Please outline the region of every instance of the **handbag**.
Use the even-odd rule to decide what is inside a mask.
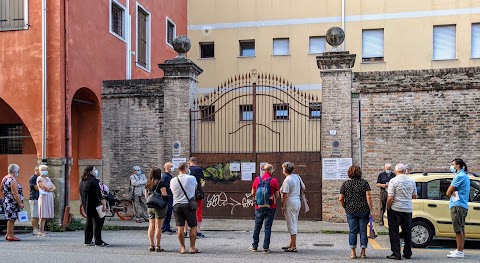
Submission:
[[[204,199],[204,193],[202,188],[200,187],[196,189],[195,194],[195,198],[196,200],[200,200]]]
[[[21,212],[20,210],[17,214],[19,223],[20,222],[27,222],[28,220],[28,215],[27,211],[23,210]]]
[[[149,194],[146,203],[148,207],[153,207],[163,209],[167,206],[167,202],[159,192],[158,191],[157,192],[160,181],[158,182],[153,194]]]
[[[188,201],[189,206],[192,211],[194,211],[198,209],[198,206],[196,202],[195,197],[189,198],[180,180],[178,176],[177,175],[177,179],[181,188],[184,193],[184,194]]]
[[[375,239],[378,235],[377,235],[375,226],[373,218],[373,217],[370,213],[369,218],[369,223],[367,227],[367,237],[371,239]]]
[[[301,200],[303,203],[305,209],[304,213],[305,213],[309,212],[310,208],[308,204],[308,200],[306,198],[304,191],[302,189],[302,184],[304,185],[303,181],[299,175],[297,174],[298,177],[300,181],[300,192]]]

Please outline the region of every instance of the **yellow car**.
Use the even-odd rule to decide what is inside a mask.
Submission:
[[[427,247],[434,237],[446,237],[455,238],[455,234],[453,230],[449,206],[449,197],[445,195],[454,175],[453,173],[441,172],[425,172],[423,173],[413,173],[409,175],[416,183],[417,189],[417,198],[412,201],[413,205],[411,239],[413,247]],[[466,219],[465,234],[467,239],[476,239],[480,238],[480,176],[474,173],[469,173],[470,183],[470,196],[468,214]],[[384,218],[385,227],[388,227],[388,220],[386,212]]]

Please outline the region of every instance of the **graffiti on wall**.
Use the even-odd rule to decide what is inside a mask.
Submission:
[[[246,208],[254,206],[254,200],[251,194],[252,193],[245,193],[244,197],[239,201],[231,197],[228,197],[226,193],[224,192],[220,192],[222,193],[210,194],[206,197],[206,206],[207,208],[212,207],[226,207],[230,206],[231,207],[231,211],[230,212],[232,216],[234,213],[234,209],[237,207]]]
[[[241,172],[234,172],[230,171],[230,164],[228,163],[218,163],[218,164],[204,168],[203,167],[203,171],[205,179],[210,180],[216,182],[220,182],[229,183],[241,178]]]

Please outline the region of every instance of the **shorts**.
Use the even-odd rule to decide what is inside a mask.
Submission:
[[[203,204],[203,200],[201,198],[200,200],[196,200],[196,201],[198,208],[196,211],[196,218],[197,222],[202,222],[202,215],[203,211],[202,208]]]
[[[190,207],[188,203],[185,204],[175,204],[173,207],[173,211],[175,218],[176,222],[176,226],[185,226],[185,221],[187,221],[189,227],[197,227],[196,212],[190,209]]]
[[[453,229],[455,233],[459,233],[464,231],[465,223],[465,219],[467,215],[468,211],[468,209],[459,206],[455,206],[450,208],[450,213],[452,221]]]
[[[167,207],[163,208],[165,209],[152,208],[148,208],[148,213],[149,219],[163,219],[165,216],[167,211]]]
[[[39,218],[39,213],[38,200],[29,200],[31,216],[31,218]]]

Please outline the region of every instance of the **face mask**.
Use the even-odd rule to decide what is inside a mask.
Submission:
[[[388,174],[391,174],[391,170],[386,170],[387,175]]]
[[[42,171],[41,173],[43,176],[47,176],[48,175],[48,171]]]
[[[141,175],[142,174],[141,170],[140,170],[136,171],[137,176],[138,175]]]
[[[188,169],[188,173],[190,176],[191,172],[190,169]]]
[[[170,172],[174,172],[174,168],[172,166],[170,169]]]
[[[98,177],[98,170],[95,170],[94,173],[95,177]]]
[[[452,164],[450,167],[450,171],[453,173],[456,173],[456,169]]]

